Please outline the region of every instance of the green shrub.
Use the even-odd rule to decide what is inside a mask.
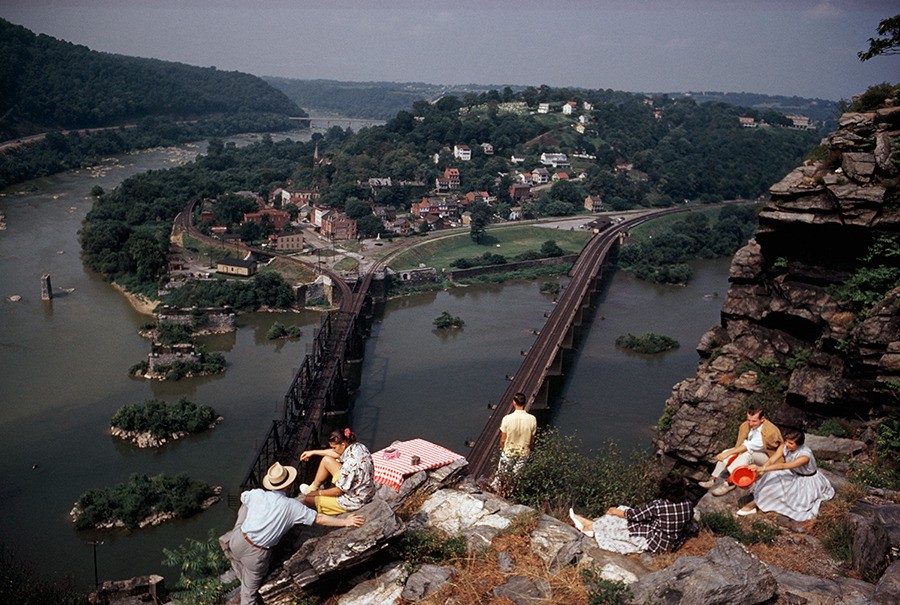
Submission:
[[[744,534],[739,522],[735,517],[722,513],[713,512],[702,514],[700,520],[701,527],[718,536],[729,536],[741,542]]]
[[[677,348],[680,346],[677,340],[670,337],[648,332],[638,336],[630,334],[619,336],[614,343],[618,347],[635,352],[645,354],[656,354]]]
[[[775,525],[758,520],[753,520],[750,531],[745,533],[746,540],[745,543],[748,544],[762,543],[768,545],[772,545],[777,537],[783,532]]]
[[[222,585],[218,578],[232,566],[220,548],[215,530],[209,530],[206,540],[202,541],[188,538],[176,550],[163,549],[164,558],[163,565],[181,570],[179,578],[173,587],[174,603],[196,605],[217,605],[224,602],[224,597],[237,585],[237,581]]]
[[[170,512],[181,518],[188,517],[200,511],[203,501],[213,495],[213,488],[203,481],[191,481],[185,473],[174,476],[162,474],[152,477],[145,475],[133,474],[129,481],[110,488],[88,490],[79,497],[76,503],[75,529],[85,529],[108,523],[123,522],[126,528],[131,529],[137,528],[140,522],[153,514]]]
[[[810,150],[807,154],[805,158],[807,160],[818,161],[822,161],[828,159],[830,152],[830,147],[826,144],[820,144]]]
[[[734,516],[714,512],[701,514],[700,525],[715,535],[732,537],[742,543],[748,545],[757,543],[772,544],[781,531],[775,526],[765,522],[757,520],[753,521],[749,531],[745,531],[738,520]]]
[[[560,284],[556,282],[542,282],[539,289],[541,293],[546,294],[551,294],[556,295],[560,292],[561,288]]]
[[[217,416],[215,410],[207,405],[198,405],[182,396],[175,404],[170,404],[155,398],[145,400],[141,403],[124,405],[114,414],[110,422],[111,426],[128,431],[148,432],[158,438],[166,437],[178,432],[198,433],[207,429]]]
[[[460,328],[466,323],[459,317],[451,315],[450,312],[445,310],[441,314],[441,315],[433,320],[433,324],[437,329]]]
[[[880,463],[881,457],[879,454],[878,459],[875,463],[860,463],[855,461],[851,461],[849,475],[852,482],[863,487],[868,486],[896,490],[900,490],[900,473],[889,464]]]
[[[144,360],[129,367],[128,372],[128,376],[142,376],[148,372],[149,368],[149,363],[145,360]]]
[[[845,426],[836,418],[826,418],[819,426],[818,428],[807,431],[816,435],[825,436],[846,437],[848,436],[848,432]]]
[[[567,510],[574,502],[588,517],[600,516],[612,505],[640,506],[653,498],[656,488],[654,466],[646,453],[634,452],[629,461],[621,456],[615,443],[611,441],[602,453],[583,454],[579,442],[572,436],[562,437],[554,428],[538,431],[534,450],[514,477],[498,475],[500,483],[507,486],[508,496],[512,501],[564,518]]]
[[[883,421],[879,424],[876,433],[876,440],[877,454],[881,462],[896,461],[900,453],[900,418],[894,417]]]
[[[269,329],[266,334],[266,339],[271,340],[282,338],[296,338],[301,335],[301,331],[299,327],[295,326],[288,326],[276,321]]]
[[[193,342],[191,328],[185,325],[174,323],[163,323],[157,325],[157,340],[162,344],[168,346],[176,344]]]
[[[662,415],[659,420],[657,425],[657,429],[659,432],[663,432],[667,431],[671,428],[672,420],[677,412],[676,408],[672,407],[666,407]]]
[[[607,580],[602,578],[595,566],[581,570],[580,573],[588,594],[588,605],[622,605],[631,594],[630,590],[627,585],[621,582]]]
[[[865,315],[872,306],[881,301],[887,292],[900,285],[900,235],[878,236],[860,261],[861,265],[842,285],[829,287],[827,291],[837,300],[851,303],[860,314]]]
[[[785,363],[785,367],[789,370],[792,371],[798,368],[806,366],[812,353],[810,349],[804,348],[799,348],[794,353]]]
[[[444,563],[453,561],[465,555],[466,551],[466,540],[464,536],[450,536],[440,530],[429,528],[418,531],[410,531],[404,534],[399,544],[399,555],[405,561],[404,565],[405,571],[409,574],[414,573],[425,563]]]
[[[827,553],[834,559],[838,561],[849,562],[852,560],[852,536],[849,529],[841,522],[829,526],[821,537],[821,542]]]

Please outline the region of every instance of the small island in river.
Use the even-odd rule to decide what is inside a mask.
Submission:
[[[141,448],[158,447],[170,440],[176,440],[192,434],[196,434],[213,428],[224,419],[211,407],[206,405],[198,405],[183,397],[174,404],[170,404],[155,398],[145,400],[141,403],[123,405],[111,418],[111,435],[131,441]]]
[[[78,499],[70,513],[76,529],[113,529],[118,528],[133,529],[156,525],[175,518],[187,518],[211,506],[218,501],[222,490],[221,486],[214,486],[202,481],[193,481],[185,473],[174,476],[162,474],[151,477],[134,473],[127,482],[108,488],[91,489],[83,493]]]

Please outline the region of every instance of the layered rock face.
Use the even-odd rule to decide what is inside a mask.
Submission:
[[[758,235],[735,255],[729,277],[731,285],[721,312],[721,324],[704,335],[698,348],[701,359],[696,375],[676,385],[665,406],[670,428],[657,435],[657,449],[673,463],[695,468],[697,478],[708,469],[711,455],[733,445],[737,426],[750,402],[763,404],[769,418],[779,426],[805,429],[817,426],[823,417],[840,416],[856,422],[864,433],[864,421],[877,418],[898,404],[897,386],[900,377],[900,288],[894,280],[883,299],[867,309],[834,293],[863,267],[898,266],[900,258],[900,107],[889,107],[873,112],[843,114],[839,129],[827,138],[827,158],[802,164],[770,189],[771,201],[760,211]],[[868,253],[880,245],[882,253],[874,258]]]

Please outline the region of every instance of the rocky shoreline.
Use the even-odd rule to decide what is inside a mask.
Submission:
[[[176,514],[171,512],[158,512],[150,515],[138,523],[138,528],[142,528],[150,526],[156,526],[168,521],[179,518]],[[220,501],[223,488],[219,485],[212,486],[214,495],[204,500],[201,506],[201,510],[206,510],[215,504]],[[90,528],[96,530],[126,529],[125,523],[121,520],[116,520],[111,522],[95,524]],[[70,521],[75,522],[80,513],[77,503],[69,512]]]
[[[140,448],[145,448],[160,447],[170,441],[175,441],[196,434],[185,431],[181,431],[172,433],[167,437],[157,437],[147,431],[129,431],[111,425],[110,430],[110,434],[115,437],[131,442]],[[207,430],[213,429],[225,419],[219,415],[214,421],[208,425]]]

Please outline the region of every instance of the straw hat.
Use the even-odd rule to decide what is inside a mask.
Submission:
[[[262,479],[263,486],[270,490],[281,490],[287,488],[296,479],[297,471],[293,466],[284,466],[276,461],[268,470],[266,476]]]

